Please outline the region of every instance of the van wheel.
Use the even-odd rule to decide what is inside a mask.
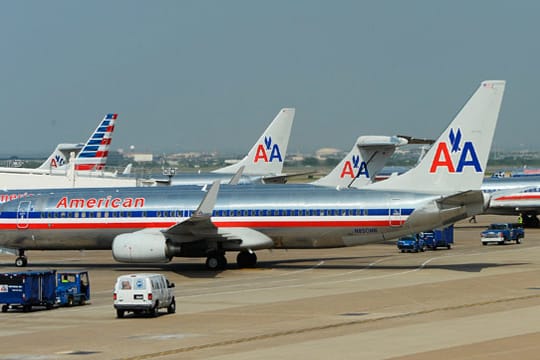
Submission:
[[[159,306],[159,302],[156,302],[155,306],[150,310],[150,314],[153,318],[154,317],[158,316]]]
[[[176,309],[175,299],[173,298],[171,303],[168,307],[167,310],[168,314],[172,314],[175,313]]]
[[[66,306],[70,307],[73,306],[74,302],[73,297],[71,296],[69,296],[67,300]]]
[[[125,311],[120,309],[118,309],[116,310],[117,318],[123,318],[125,313]]]
[[[3,305],[1,309],[2,312],[5,313],[8,311],[8,307],[10,306],[6,305]]]
[[[86,301],[86,300],[85,296],[81,296],[79,300],[79,305],[85,305]]]

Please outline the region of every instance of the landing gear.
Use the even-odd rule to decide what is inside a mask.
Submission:
[[[246,250],[238,253],[237,258],[237,263],[240,268],[252,268],[256,266],[257,262],[257,257],[255,253],[251,250]]]
[[[523,219],[523,226],[526,227],[531,228],[535,228],[540,227],[540,221],[537,217],[536,214],[524,214]]]
[[[210,270],[222,270],[226,268],[227,266],[227,260],[223,252],[213,251],[207,254],[206,267]]]
[[[27,258],[24,254],[24,249],[19,249],[18,252],[18,256],[15,261],[16,268],[17,267],[24,267],[26,266],[28,262]]]

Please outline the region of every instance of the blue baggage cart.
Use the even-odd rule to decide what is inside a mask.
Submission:
[[[56,271],[52,270],[45,270],[41,271],[12,272],[4,273],[0,273],[0,304],[5,304],[1,307],[2,312],[6,312],[10,309],[21,309],[25,312],[30,311],[33,306],[43,306],[49,309],[53,307],[56,301]]]

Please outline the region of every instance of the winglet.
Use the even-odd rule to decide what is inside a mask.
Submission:
[[[234,174],[241,166],[245,166],[244,174],[251,175],[268,175],[281,174],[284,162],[295,112],[295,108],[283,108],[278,114],[251,149],[246,157],[232,165],[212,171],[216,173]]]
[[[212,183],[212,185],[205,195],[203,199],[196,210],[194,216],[207,216],[211,214],[214,208],[216,203],[220,185],[220,180],[217,180]]]
[[[499,80],[483,81],[475,92],[417,166],[403,174],[374,184],[370,184],[368,188],[391,190],[404,190],[431,193],[445,195],[470,190],[479,190],[482,183],[505,89],[505,81]]]
[[[231,179],[228,184],[231,185],[237,185],[239,182],[242,176],[244,168],[246,168],[243,166],[242,165]]]

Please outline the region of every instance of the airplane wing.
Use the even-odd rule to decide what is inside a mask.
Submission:
[[[252,249],[254,250],[268,248],[273,246],[273,241],[266,235],[253,229],[241,227],[225,228],[220,228],[214,225],[211,220],[211,215],[216,202],[220,184],[220,180],[216,180],[206,194],[198,208],[190,218],[182,222],[178,223],[167,229],[162,231],[165,236],[175,244],[179,244],[200,241],[213,241],[221,243],[223,248],[230,250]]]
[[[220,181],[216,180],[208,191],[197,209],[190,218],[182,222],[178,223],[163,231],[164,234],[174,241],[179,242],[188,242],[217,237],[217,228],[211,221],[211,215],[217,199],[217,195],[219,191]]]

